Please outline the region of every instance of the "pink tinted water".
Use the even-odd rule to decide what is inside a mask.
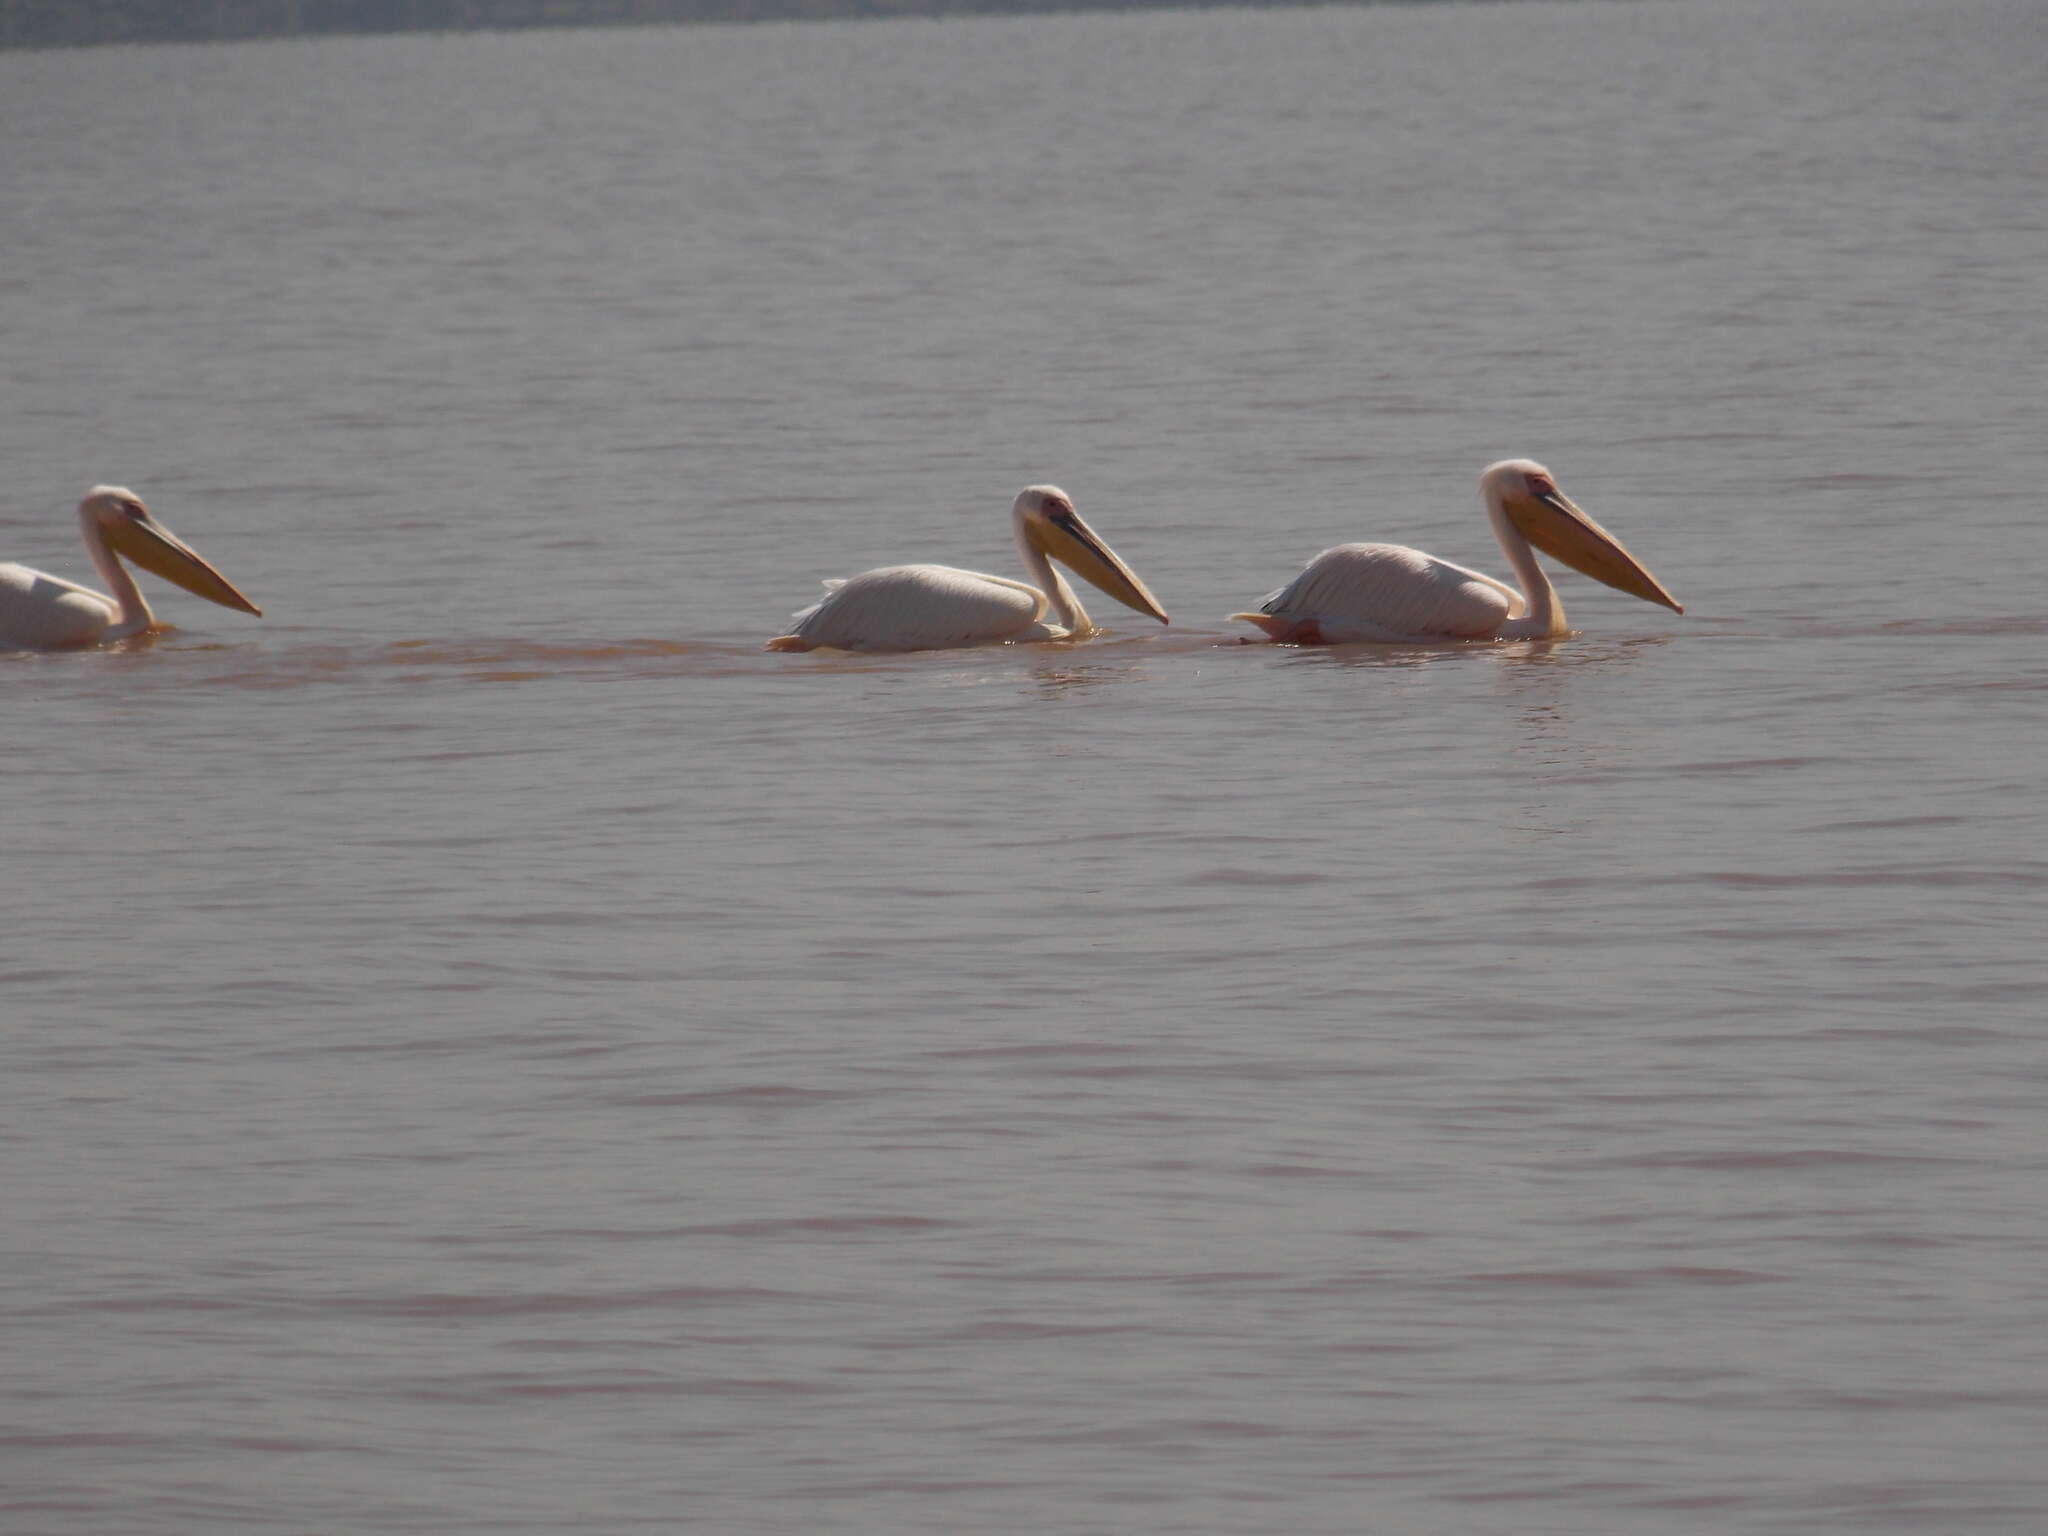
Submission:
[[[165,595],[175,634],[102,654],[0,658],[6,708],[0,1522],[20,1531],[775,1531],[2034,1532],[2046,1508],[2040,1020],[2041,391],[2040,17],[2026,5],[1814,4],[1455,6],[436,38],[0,56],[8,240],[4,556],[82,575],[66,506],[93,479],[127,480],[268,610],[261,623]],[[1558,644],[1308,653],[1238,645],[1225,621],[1328,542],[1393,537],[1495,571],[1471,481],[1506,453],[1535,453],[1689,605],[1684,619],[1563,577],[1578,638]],[[1102,601],[1103,643],[914,657],[765,656],[756,647],[829,576],[912,557],[1006,570],[1009,494],[1059,481],[1174,612],[1164,632]]]

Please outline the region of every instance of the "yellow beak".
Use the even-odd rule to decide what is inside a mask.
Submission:
[[[1058,560],[1093,585],[1121,603],[1164,624],[1169,622],[1168,616],[1151,592],[1114,551],[1076,514],[1063,514],[1043,520],[1034,520],[1028,525],[1035,544],[1049,558]]]
[[[222,606],[261,616],[261,610],[228,581],[212,565],[160,524],[149,520],[121,518],[111,520],[106,529],[107,545],[136,565],[197,595]]]
[[[1610,587],[1682,613],[1683,609],[1650,572],[1627,551],[1607,530],[1560,493],[1536,498],[1509,499],[1506,510],[1511,521],[1533,546],[1561,563]]]

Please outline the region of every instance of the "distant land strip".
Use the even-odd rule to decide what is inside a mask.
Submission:
[[[124,43],[202,42],[318,35],[787,20],[1024,13],[1050,11],[1166,8],[1175,0],[0,0],[0,48],[52,48]],[[1441,3],[1437,0],[1350,0],[1354,3]],[[1240,4],[1287,4],[1301,0],[1233,0]]]

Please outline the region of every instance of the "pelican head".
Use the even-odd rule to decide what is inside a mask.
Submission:
[[[90,545],[96,533],[110,549],[144,569],[216,604],[260,616],[262,612],[200,555],[153,518],[141,499],[127,488],[99,484],[80,502],[79,513]]]
[[[1047,558],[1058,560],[1093,585],[1126,606],[1166,624],[1169,617],[1146,586],[1093,530],[1082,520],[1068,495],[1056,486],[1040,485],[1026,488],[1015,499],[1012,512],[1021,536]]]
[[[1553,476],[1543,465],[1527,458],[1495,462],[1480,477],[1482,495],[1489,505],[1500,508],[1515,530],[1537,549],[1577,571],[1615,589],[1682,613],[1682,607],[1622,544],[1560,491]]]

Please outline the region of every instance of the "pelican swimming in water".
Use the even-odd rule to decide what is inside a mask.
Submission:
[[[921,564],[876,568],[848,579],[825,582],[830,592],[821,602],[794,615],[794,632],[767,641],[769,651],[808,651],[821,646],[860,651],[903,651],[958,648],[999,642],[1080,639],[1100,634],[1049,557],[1057,559],[1119,602],[1164,624],[1169,618],[1145,585],[1080,517],[1066,493],[1050,484],[1028,487],[1016,496],[1011,513],[1017,542],[1030,582],[939,565]]]
[[[147,632],[158,626],[123,558],[212,602],[260,616],[261,611],[204,559],[153,518],[138,496],[123,487],[95,486],[78,505],[84,545],[111,596],[19,564],[0,563],[0,646],[34,649],[83,647]]]
[[[1550,471],[1530,459],[1495,462],[1480,477],[1481,498],[1499,543],[1522,586],[1521,592],[1494,578],[1407,547],[1375,543],[1344,544],[1318,554],[1290,584],[1268,596],[1257,612],[1230,615],[1257,625],[1274,642],[1294,644],[1544,638],[1568,634],[1563,607],[1537,561],[1537,550],[1604,584],[1682,613],[1682,607],[1616,539],[1560,492]]]

